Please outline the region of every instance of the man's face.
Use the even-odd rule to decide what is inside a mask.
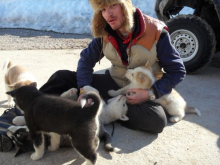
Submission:
[[[111,4],[113,5],[106,6],[102,11],[102,15],[106,21],[111,27],[114,30],[119,30],[121,32],[126,32],[124,26],[123,28],[125,18],[124,15],[122,8],[120,4]]]

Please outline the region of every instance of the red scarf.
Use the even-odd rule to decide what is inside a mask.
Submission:
[[[124,39],[123,44],[126,44],[130,42],[132,35],[132,31],[131,34],[130,32],[128,36],[123,36],[118,29],[117,31],[116,31],[119,37],[120,37],[123,41]]]

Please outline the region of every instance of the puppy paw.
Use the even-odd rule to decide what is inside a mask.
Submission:
[[[10,126],[7,130],[7,132],[11,132],[8,134],[12,133],[13,135],[17,130],[21,129],[25,129],[26,132],[29,132],[29,130],[27,126]]]
[[[7,131],[6,133],[8,137],[12,139],[13,135],[13,133],[8,130]]]
[[[73,88],[69,89],[69,90],[65,92],[60,95],[61,97],[73,100],[77,100],[77,96],[78,98],[77,93],[77,89],[76,88]]]
[[[37,154],[35,151],[31,156],[30,158],[35,161],[40,159],[44,156],[43,155]]]
[[[72,88],[70,89],[69,90],[69,96],[75,96],[77,93],[77,89],[76,88]]]
[[[24,117],[25,116],[16,116],[12,121],[13,124],[19,126],[25,125],[26,123]]]
[[[14,101],[9,101],[8,103],[8,107],[11,108],[13,108],[15,105]]]
[[[10,126],[7,130],[13,134],[20,128],[16,126]]]
[[[180,121],[181,119],[177,116],[172,116],[174,117],[170,117],[169,121],[173,123],[176,123]]]
[[[75,88],[71,88],[69,91],[69,98],[70,96],[73,100],[77,100],[78,97],[77,92],[78,90]]]
[[[118,95],[116,91],[114,90],[109,90],[108,93],[110,96],[114,97]]]

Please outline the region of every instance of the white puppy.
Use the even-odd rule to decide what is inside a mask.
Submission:
[[[6,92],[11,91],[22,86],[30,85],[31,84],[35,83],[36,87],[37,85],[36,80],[34,76],[29,72],[27,70],[25,67],[18,65],[13,65],[11,61],[8,59],[6,59],[3,66],[3,70],[7,68],[7,70],[4,77],[5,81]],[[8,95],[8,107],[14,107],[14,101],[13,101],[11,96]]]
[[[120,120],[125,121],[129,120],[129,119],[126,115],[128,107],[127,106],[126,101],[127,101],[125,96],[121,95],[118,96],[108,100],[107,103],[108,104],[105,104],[102,111],[101,110],[100,118],[103,122],[104,124],[108,124],[116,120]]]

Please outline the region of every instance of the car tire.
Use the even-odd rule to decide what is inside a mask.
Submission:
[[[171,41],[173,45],[180,54],[180,55],[183,60],[187,73],[193,73],[203,68],[208,64],[209,64],[211,60],[214,55],[216,47],[216,41],[214,32],[210,25],[204,20],[199,17],[192,15],[180,15],[178,16],[173,18],[168,21],[167,24],[169,30]]]

